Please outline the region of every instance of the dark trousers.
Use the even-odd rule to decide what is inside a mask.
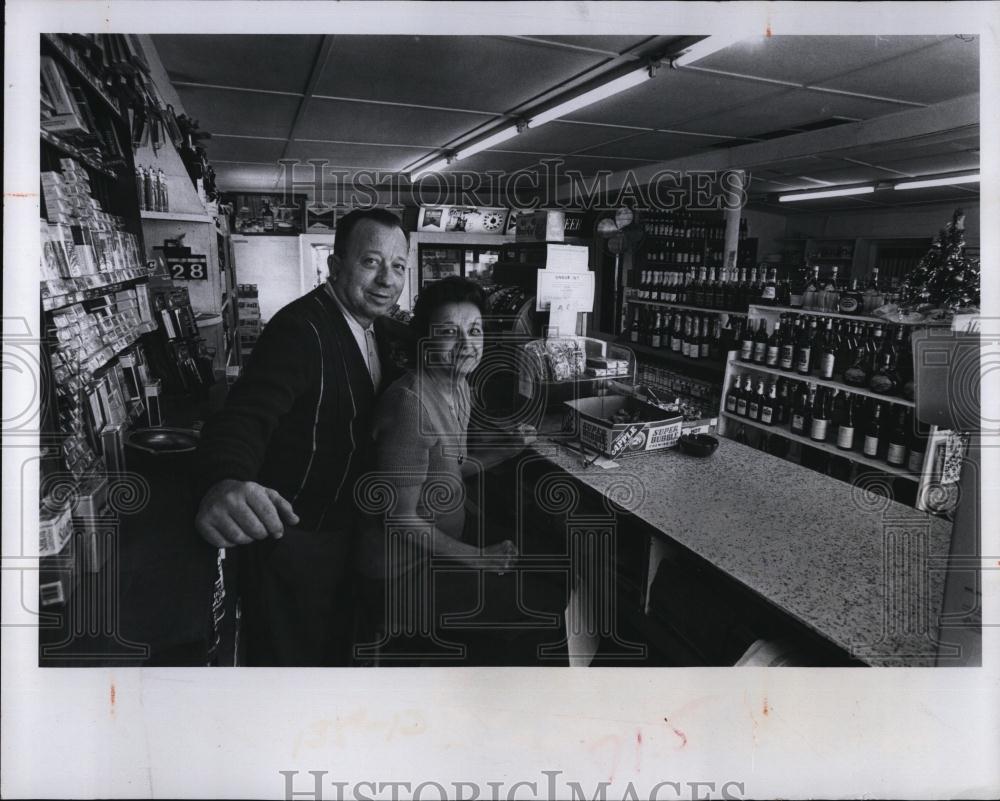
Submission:
[[[349,664],[354,621],[353,591],[350,580],[354,534],[350,531],[328,531],[312,532],[287,527],[281,540],[270,538],[240,548],[240,592],[242,612],[241,636],[245,647],[246,664],[250,666],[280,666],[301,667],[344,666]]]

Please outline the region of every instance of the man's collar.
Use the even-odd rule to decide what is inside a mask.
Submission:
[[[331,283],[328,281],[323,285],[329,295],[335,302],[349,324],[356,326],[363,331],[374,330],[374,321],[367,326],[365,326],[358,321],[342,301],[336,294]]]

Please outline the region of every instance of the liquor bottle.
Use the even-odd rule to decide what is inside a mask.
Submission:
[[[843,381],[851,386],[866,387],[871,373],[870,360],[871,356],[866,343],[862,341],[862,336],[859,329],[855,342],[855,349],[851,365],[843,371]]]
[[[778,401],[776,422],[781,425],[787,425],[791,416],[793,397],[790,385],[792,383],[781,376],[777,382],[777,401]]]
[[[747,414],[748,419],[756,421],[760,420],[761,408],[765,400],[764,387],[764,379],[758,379],[757,387],[755,391],[748,401]]]
[[[665,349],[669,349],[669,344],[671,324],[671,312],[664,312],[663,319],[660,329],[660,348]]]
[[[874,367],[869,379],[868,386],[873,391],[882,394],[894,394],[899,386],[899,380],[896,371],[896,356],[891,341],[887,338],[876,355],[873,363]]]
[[[786,327],[783,334],[780,346],[780,351],[778,363],[778,368],[788,371],[792,371],[795,367],[795,359],[796,343],[800,325],[797,317],[793,327]]]
[[[879,286],[878,269],[877,266],[872,269],[872,274],[867,287],[863,295],[863,313],[869,315],[877,308],[883,305],[883,296]]]
[[[712,350],[712,337],[709,328],[712,321],[707,314],[702,318],[701,333],[699,340],[699,358],[704,359],[710,358]]]
[[[766,398],[762,403],[760,409],[760,422],[766,425],[773,425],[779,422],[780,416],[779,403],[776,382],[772,382],[769,387],[767,393]]]
[[[651,301],[659,301],[659,285],[658,281],[659,275],[659,271],[651,270],[647,290],[647,298]]]
[[[148,210],[145,203],[144,176],[144,168],[141,166],[136,166],[135,171],[136,190],[137,194],[139,207],[140,211]]]
[[[708,358],[715,360],[722,358],[722,349],[723,345],[722,336],[722,324],[719,316],[715,316],[712,322],[712,328],[709,346]]]
[[[898,394],[909,400],[914,400],[914,379],[912,346],[910,336],[909,329],[903,326],[898,326],[895,345],[896,355],[896,371],[899,382]]]
[[[752,361],[754,344],[753,339],[754,334],[752,324],[749,318],[741,318],[740,325],[740,346],[739,359],[747,362]]]
[[[911,425],[910,411],[907,407],[897,406],[894,409],[893,422],[889,432],[886,459],[888,464],[899,467],[906,463],[906,453]]]
[[[816,392],[813,403],[810,425],[810,439],[822,442],[826,441],[828,433],[830,420],[830,411],[828,398],[828,394],[825,387],[820,386]]]
[[[828,380],[832,379],[836,368],[837,345],[833,330],[833,320],[828,317],[826,329],[818,336],[816,345],[817,355],[817,364],[819,377]]]
[[[776,304],[782,306],[791,306],[791,284],[787,276],[779,283],[776,298]]]
[[[752,384],[752,379],[748,374],[745,379],[745,384],[743,389],[737,398],[737,406],[736,411],[737,415],[747,417],[749,400],[753,393]]]
[[[774,329],[767,341],[766,346],[765,365],[772,367],[777,367],[780,359],[781,346],[783,341],[781,330],[782,323],[784,316],[783,314],[775,323]]]
[[[651,347],[658,348],[661,346],[661,337],[662,317],[660,312],[657,311],[651,334],[651,339],[650,343]]]
[[[842,381],[843,375],[852,363],[854,354],[857,348],[856,332],[857,328],[857,323],[844,326],[839,339],[835,367],[835,378]]]
[[[850,289],[846,290],[841,293],[838,307],[839,312],[845,314],[856,314],[860,313],[863,306],[863,298],[858,288],[857,278],[853,278],[851,284]]]
[[[682,314],[676,313],[674,317],[670,341],[670,348],[673,353],[681,353],[682,349]]]
[[[799,391],[796,397],[791,419],[791,428],[792,432],[806,437],[810,432],[811,420],[811,413],[816,389],[815,385],[800,385]]]
[[[265,200],[263,210],[261,214],[263,225],[263,230],[266,232],[274,230],[274,213],[271,208],[269,200]]]
[[[818,318],[809,318],[809,339],[811,344],[810,351],[810,361],[809,368],[811,373],[817,372],[819,367],[819,350],[817,346],[820,332]]]
[[[754,363],[760,364],[764,364],[767,358],[768,336],[766,319],[759,320],[758,329],[753,338],[753,353],[752,358]]]
[[[854,396],[842,392],[843,404],[840,418],[837,424],[836,443],[838,448],[845,450],[853,450],[854,446],[856,422],[855,418],[856,412],[855,408],[856,404]]]
[[[805,375],[809,375],[811,370],[812,354],[812,340],[810,330],[804,322],[800,329],[795,351],[795,370],[800,374]]]
[[[922,472],[930,431],[930,426],[919,420],[915,420],[915,424],[910,432],[909,449],[909,456],[907,462],[907,471],[918,474]]]
[[[634,311],[629,336],[630,342],[635,343],[639,343],[639,310],[637,306]]]
[[[806,309],[815,309],[817,304],[817,297],[820,283],[819,276],[819,266],[814,264],[812,277],[805,287],[802,297],[802,306]]]
[[[691,313],[690,318],[690,332],[687,337],[687,349],[684,355],[692,359],[696,359],[700,358],[700,316]]]
[[[710,307],[716,309],[720,309],[724,308],[723,301],[722,279],[721,275],[722,269],[714,266],[712,274],[712,286]]]
[[[732,414],[737,414],[737,402],[741,394],[740,379],[740,375],[734,375],[732,385],[726,397],[725,405],[726,411]]]
[[[882,424],[882,404],[878,402],[872,403],[871,413],[868,422],[865,428],[865,435],[863,443],[863,451],[864,455],[873,458],[877,458],[881,452]]]
[[[836,311],[839,306],[840,292],[838,278],[838,265],[834,265],[831,271],[831,275],[818,294],[818,304],[821,309],[825,311]]]
[[[691,321],[692,315],[686,312],[685,312],[683,316],[683,322],[681,344],[681,352],[684,357],[690,357],[691,326]]]
[[[769,275],[762,287],[760,297],[758,302],[763,305],[776,305],[778,296],[778,287],[776,277],[776,268],[772,268]]]

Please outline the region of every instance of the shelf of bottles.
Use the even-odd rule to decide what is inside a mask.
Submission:
[[[621,341],[642,355],[666,357],[667,361],[683,364],[685,360],[692,364],[714,365],[721,371],[724,366],[724,356],[732,345],[734,333],[728,322],[725,326],[718,316],[680,309],[664,311],[643,307],[634,309],[628,333]]]

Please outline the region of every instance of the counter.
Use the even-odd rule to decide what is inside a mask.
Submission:
[[[581,458],[565,446],[540,439],[533,447],[540,456],[595,492],[610,496],[615,508],[648,526],[652,532],[687,549],[857,660],[879,666],[933,665],[937,651],[936,634],[943,593],[943,559],[948,556],[951,523],[733,441],[722,438],[716,454],[706,459],[688,456],[674,449],[620,459],[620,468],[582,467]]]

